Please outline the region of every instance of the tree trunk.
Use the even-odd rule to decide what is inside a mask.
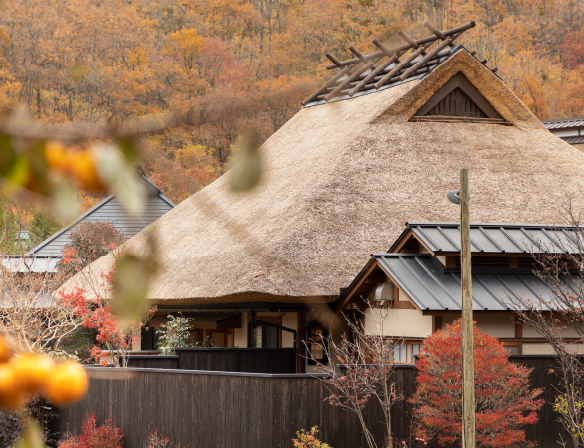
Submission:
[[[39,86],[37,89],[36,87],[36,92],[37,110],[37,117],[40,118],[41,114],[41,91]]]

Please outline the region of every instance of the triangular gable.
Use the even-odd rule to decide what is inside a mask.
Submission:
[[[106,221],[110,220],[109,216],[105,219],[97,218],[91,219],[92,215],[99,213],[100,209],[108,207],[111,202],[115,200],[115,195],[110,195],[82,214],[73,221],[40,243],[25,255],[29,257],[42,256],[55,257],[59,258],[61,255],[61,247],[63,244],[56,244],[56,248],[52,248],[58,239],[66,235],[76,227],[80,223],[87,220],[94,221]],[[173,202],[165,196],[159,188],[143,175],[141,177],[149,194],[146,206],[147,212],[151,213],[154,217],[159,217],[176,206]],[[152,210],[151,199],[156,198],[162,205],[161,210]],[[152,215],[143,222],[138,224],[141,229],[151,222]],[[124,233],[129,233],[129,238],[138,232],[134,230],[130,232],[126,229]],[[118,203],[113,208],[119,208]],[[113,217],[111,220],[116,221]]]
[[[430,116],[455,118],[488,118],[502,120],[501,116],[496,110],[460,71],[452,77],[437,91],[432,96],[414,115],[414,117]]]
[[[499,77],[467,51],[463,50],[457,52],[434,69],[426,76],[421,79],[409,83],[412,87],[389,105],[385,110],[372,120],[371,124],[410,122],[461,122],[494,123],[517,127],[523,130],[541,130],[545,129],[541,123],[525,105],[505,84]],[[470,100],[484,112],[487,118],[429,115],[420,115],[422,112],[426,113],[456,88],[460,88]],[[427,103],[428,107],[423,109]]]

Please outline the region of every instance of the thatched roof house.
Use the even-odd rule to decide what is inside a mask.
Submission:
[[[230,172],[207,186],[126,242],[121,249],[138,255],[146,252],[151,234],[157,237],[159,271],[150,284],[148,297],[159,306],[160,315],[181,309],[197,320],[193,327],[197,340],[210,335],[222,347],[292,347],[295,339],[316,339],[328,329],[335,316],[326,317],[327,307],[339,299],[340,289],[348,287],[372,254],[385,252],[401,233],[405,222],[457,222],[460,208],[447,200],[445,193],[458,187],[460,167],[469,168],[472,222],[566,223],[569,206],[581,211],[584,186],[584,154],[549,132],[493,71],[452,40],[474,24],[470,23],[444,32],[428,26],[434,35],[416,41],[402,32],[406,44],[389,50],[376,40],[380,52],[365,55],[350,47],[357,58],[344,62],[327,55],[339,72],[303,102],[304,107],[262,145],[263,175],[260,185],[250,193],[235,194],[229,190]],[[94,275],[113,268],[114,256],[108,255],[89,266]],[[82,272],[63,285],[66,290],[76,286],[87,287]],[[152,330],[142,337],[142,349],[155,346]],[[311,368],[298,356],[299,371]]]
[[[584,188],[584,154],[550,133],[497,75],[462,47],[456,47],[427,70],[412,77],[376,88],[368,88],[351,97],[339,90],[338,101],[326,102],[327,90],[315,97],[261,146],[264,173],[260,186],[250,193],[235,194],[228,189],[230,172],[192,196],[155,222],[160,251],[158,276],[150,285],[149,298],[160,304],[205,305],[230,302],[298,303],[333,302],[339,297],[339,289],[348,286],[372,253],[385,252],[401,232],[406,221],[457,222],[459,209],[447,201],[446,192],[457,187],[460,167],[469,168],[472,222],[565,223],[568,204],[581,208],[581,192]],[[147,234],[144,230],[124,244],[125,248],[139,254],[146,249]],[[111,269],[114,258],[108,255],[92,264],[93,271]],[[448,106],[458,100],[462,112],[448,114]],[[83,283],[82,276],[77,275],[65,287]]]

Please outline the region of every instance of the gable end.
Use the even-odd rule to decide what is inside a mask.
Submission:
[[[460,71],[453,76],[439,89],[432,96],[412,117],[412,121],[417,121],[421,118],[439,121],[440,118],[467,120],[490,121],[504,122],[503,118],[495,109]]]

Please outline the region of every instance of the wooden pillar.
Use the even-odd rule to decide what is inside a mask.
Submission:
[[[462,345],[463,367],[463,401],[462,448],[475,448],[475,398],[474,375],[473,336],[472,284],[469,203],[468,180],[468,169],[460,169],[460,197],[461,219],[461,259],[462,313]]]
[[[306,312],[297,312],[297,342],[296,346],[297,350],[297,373],[305,373],[305,364],[306,360],[302,355],[304,352],[304,334],[301,332],[306,325]]]

